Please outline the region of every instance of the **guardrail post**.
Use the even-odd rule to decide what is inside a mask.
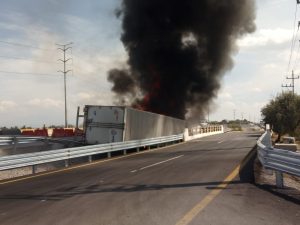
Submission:
[[[45,143],[44,141],[46,147],[47,146],[49,145],[49,141],[48,137],[45,137]]]
[[[92,161],[92,156],[91,155],[87,157],[89,158],[88,159],[89,163],[93,162]]]
[[[16,151],[17,147],[17,143],[18,143],[17,137],[13,137],[13,142],[14,148],[13,146],[13,151]]]
[[[32,168],[32,174],[35,174],[36,173],[36,169],[37,165],[33,165]]]
[[[127,154],[127,150],[123,150],[123,155],[126,155]]]
[[[265,145],[268,147],[272,147],[271,134],[270,130],[267,130],[267,134],[265,142]]]
[[[277,171],[275,172],[276,178],[276,184],[277,188],[284,188],[283,175],[281,172]]]
[[[111,158],[111,152],[108,152],[107,155],[108,158]]]
[[[65,167],[69,167],[69,160],[67,158],[65,161]]]
[[[136,149],[137,152],[140,152],[140,148],[138,146]]]

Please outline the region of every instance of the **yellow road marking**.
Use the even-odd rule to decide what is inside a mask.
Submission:
[[[222,183],[217,186],[218,187],[207,194],[203,199],[181,218],[176,224],[177,225],[188,225],[202,210],[206,207],[221,193],[222,189],[226,188],[228,186],[229,182],[233,180],[238,174],[240,169],[240,165],[238,165],[224,180]]]
[[[53,174],[59,173],[72,170],[79,168],[86,167],[93,165],[100,164],[107,162],[125,158],[131,157],[142,154],[149,153],[154,151],[163,150],[172,147],[181,145],[186,143],[187,142],[182,142],[180,143],[171,145],[154,149],[152,150],[148,150],[140,152],[134,153],[128,155],[117,157],[107,159],[99,161],[96,161],[91,163],[74,166],[69,166],[71,167],[56,170],[48,172],[43,172],[39,174],[31,175],[30,175],[26,177],[22,177],[5,181],[1,182],[0,180],[0,185],[12,183],[20,181],[27,180],[35,178]]]

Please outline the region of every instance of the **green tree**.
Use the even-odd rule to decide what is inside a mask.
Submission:
[[[269,102],[266,106],[262,108],[261,112],[263,117],[263,122],[270,124],[273,130],[278,133],[278,137],[276,141],[279,141],[283,134],[295,135],[296,130],[300,123],[300,96],[296,94],[294,95],[290,92],[287,92],[280,94]]]

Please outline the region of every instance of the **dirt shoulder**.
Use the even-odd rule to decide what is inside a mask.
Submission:
[[[265,169],[262,166],[258,159],[257,158],[254,162],[254,170],[255,184],[258,186],[279,196],[295,202],[300,203],[300,178],[286,174],[283,174],[284,182],[284,188],[282,189],[276,187],[276,183],[275,172],[271,170]]]

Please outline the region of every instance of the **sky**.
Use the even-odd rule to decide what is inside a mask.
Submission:
[[[72,58],[67,64],[67,69],[72,71],[67,74],[67,94],[68,120],[69,124],[75,124],[77,106],[81,106],[81,113],[84,105],[113,105],[115,95],[110,91],[111,85],[106,79],[108,69],[122,66],[128,57],[120,40],[121,30],[121,22],[115,15],[116,9],[120,6],[121,0],[42,0],[1,0],[0,11],[0,126],[27,126],[38,127],[64,124],[64,100],[63,75],[58,71],[63,69],[63,64],[57,60],[63,57],[62,52],[58,50],[56,44],[64,44],[73,42],[72,49],[67,51],[67,58]],[[296,74],[300,74],[299,34],[294,28],[296,0],[257,0],[256,32],[243,37],[237,42],[238,50],[233,57],[235,64],[234,68],[226,74],[221,82],[222,86],[216,99],[214,99],[207,114],[210,120],[237,119],[242,118],[259,121],[261,108],[284,89],[280,86],[291,83],[285,79],[294,70]],[[297,36],[291,59],[291,42],[294,31]],[[300,79],[295,86],[296,93],[300,93]],[[296,21],[300,20],[300,7],[296,15]]]

